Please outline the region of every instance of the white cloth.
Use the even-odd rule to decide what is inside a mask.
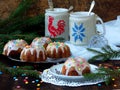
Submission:
[[[116,50],[120,49],[114,45],[116,45],[120,44],[120,15],[119,17],[118,15],[117,20],[113,20],[108,22],[103,23],[105,24],[106,32],[105,37],[108,41],[108,43],[112,48],[112,49]],[[65,43],[69,46],[72,54],[72,56],[79,56],[83,57],[87,60],[94,56],[95,54],[91,52],[86,49],[88,47],[86,46],[77,46],[70,43],[70,41],[66,41]],[[103,25],[97,25],[98,32],[100,30],[101,32],[102,26]],[[92,49],[101,50],[100,48],[99,48],[94,48]]]
[[[117,16],[117,20],[113,20],[111,21],[105,22],[105,26],[106,32],[105,37],[109,40],[107,41],[111,44],[115,44],[114,45],[120,44],[120,16]],[[101,25],[97,25],[97,29],[101,31],[102,27]]]
[[[88,60],[94,56],[96,55],[96,54],[92,52],[87,50],[88,47],[86,46],[77,46],[70,43],[70,41],[66,41],[65,44],[67,44],[70,48],[71,53],[73,57],[79,56],[85,58],[87,60]],[[112,45],[110,45],[113,50],[118,50],[119,48],[114,45],[110,44]],[[99,51],[101,51],[101,48],[91,48]],[[118,58],[114,58],[117,60],[118,60]]]

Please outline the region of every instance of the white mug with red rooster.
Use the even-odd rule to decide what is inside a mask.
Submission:
[[[103,22],[101,18],[94,13],[92,11],[89,16],[88,12],[82,11],[80,12],[75,12],[70,14],[69,21],[70,38],[70,42],[73,44],[78,45],[88,45],[90,40],[94,35],[99,34],[97,33],[96,24],[98,20],[102,25],[103,27],[103,30],[101,34],[105,34],[105,30]]]
[[[69,38],[69,16],[68,9],[62,8],[54,8],[54,10],[53,11],[49,9],[46,9],[45,18],[45,36],[49,36],[53,38],[60,38],[58,37],[63,38],[65,39],[63,40],[68,40]]]

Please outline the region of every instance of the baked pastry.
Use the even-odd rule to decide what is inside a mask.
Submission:
[[[15,40],[11,40],[6,43],[3,50],[3,54],[7,56],[13,57],[14,58],[18,58],[19,57],[22,50],[26,45],[28,45],[26,41],[21,39],[17,39]]]
[[[90,65],[89,64],[84,58],[78,57],[72,58],[74,57],[71,57],[67,59],[63,65],[61,73],[64,75],[71,76],[80,76],[84,74],[90,73],[91,72],[90,69]]]
[[[44,46],[45,50],[47,46],[47,45],[53,41],[48,37],[37,37],[34,39],[33,40],[31,44],[32,47],[39,47]]]
[[[20,56],[21,61],[30,62],[36,62],[45,61],[47,58],[46,53],[44,47],[38,47],[40,48],[35,47],[28,46],[24,47],[24,48],[21,53]]]
[[[53,42],[49,44],[48,45],[46,49],[47,55],[49,58],[66,58],[70,56],[71,55],[70,50],[70,48],[68,47],[69,46],[61,42]]]

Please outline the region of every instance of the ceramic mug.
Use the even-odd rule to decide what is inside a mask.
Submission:
[[[45,36],[49,36],[53,38],[57,38],[60,37],[66,39],[64,40],[68,40],[69,34],[69,16],[68,9],[62,8],[54,8],[54,10],[53,11],[49,9],[46,9],[45,18]]]
[[[94,13],[92,11],[89,16],[88,13],[89,12],[82,11],[84,12],[80,11],[82,12],[75,12],[70,14],[69,21],[70,38],[70,42],[73,44],[78,45],[88,45],[91,38],[93,36],[97,34],[96,31],[97,31],[96,28],[96,24],[98,20],[103,26],[103,33],[101,34],[105,34],[105,30],[103,22],[101,18]]]

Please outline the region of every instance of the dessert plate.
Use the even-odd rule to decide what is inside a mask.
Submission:
[[[52,58],[47,58],[47,60],[46,61],[34,62],[22,61],[22,60],[10,57],[8,57],[10,60],[18,62],[25,63],[25,62],[28,63],[58,63],[63,62],[67,59],[65,58],[54,59]]]
[[[61,78],[65,80],[67,79],[68,80],[72,80],[72,81],[76,80],[74,81],[78,80],[78,81],[85,78],[83,77],[85,76],[70,76],[62,75],[61,73],[63,64],[58,64],[60,65],[55,65],[50,68],[50,73],[53,75],[59,77],[57,78]],[[94,65],[90,64],[90,67],[91,73],[94,73],[98,71],[96,70],[98,67]]]
[[[84,76],[66,76],[61,74],[61,71],[63,64],[57,64],[59,65],[55,65],[51,67],[48,69],[44,70],[41,76],[42,81],[47,82],[45,83],[50,83],[55,85],[64,86],[69,86],[74,87],[78,86],[91,85],[103,82],[106,80],[100,78],[90,79],[84,78]],[[97,66],[90,64],[91,72],[91,73],[95,73],[98,71],[95,69],[99,68]]]

